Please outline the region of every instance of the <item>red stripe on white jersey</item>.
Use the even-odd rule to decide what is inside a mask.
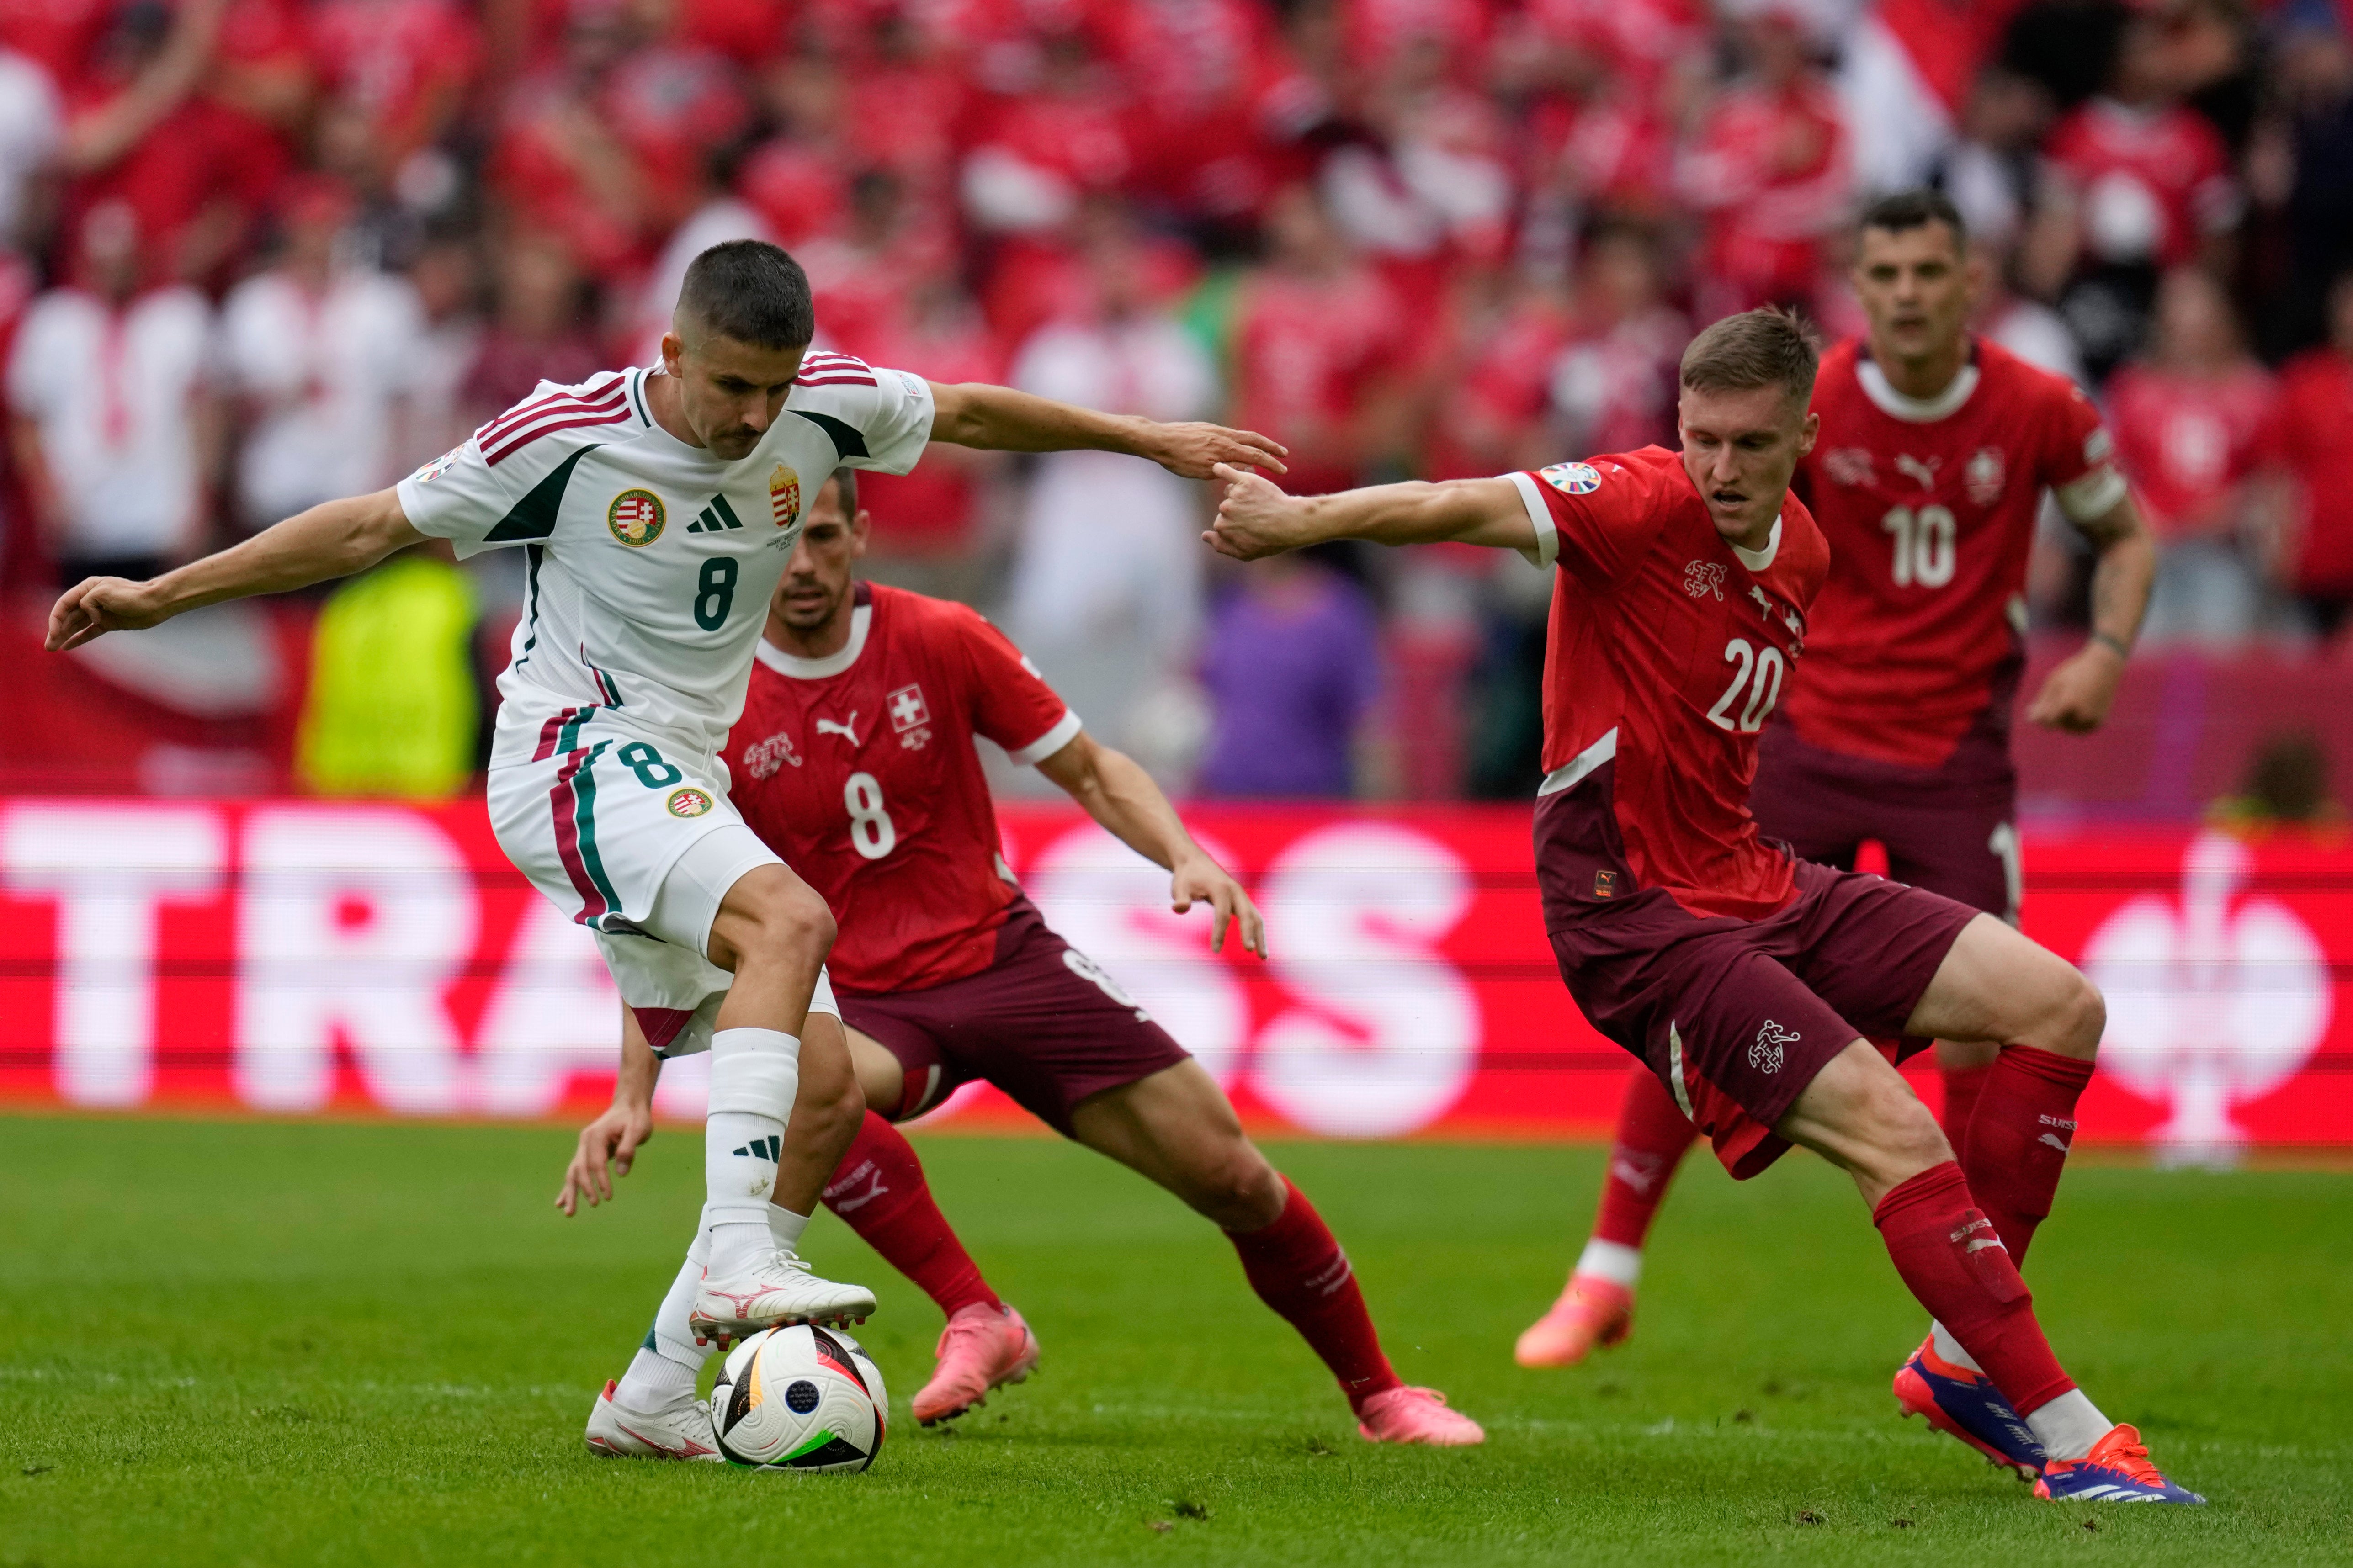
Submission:
[[[476,435],[486,443],[495,442],[521,426],[561,408],[596,409],[625,406],[626,391],[617,385],[603,395],[553,393],[520,405],[485,423]]]
[[[812,376],[805,375],[796,379],[795,385],[807,387],[856,384],[872,386],[879,384],[872,375],[829,372],[822,374]]]
[[[544,437],[563,430],[626,421],[633,417],[627,408],[616,411],[597,413],[583,413],[531,426],[496,448],[484,450],[486,465],[493,466]]]

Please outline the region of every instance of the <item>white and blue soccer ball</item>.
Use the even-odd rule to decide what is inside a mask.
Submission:
[[[797,1325],[763,1331],[744,1340],[727,1355],[711,1396],[711,1410],[720,1450],[730,1462],[753,1468],[807,1472],[856,1472],[868,1468],[881,1450],[887,1425],[888,1396],[880,1370],[852,1337],[836,1329]]]

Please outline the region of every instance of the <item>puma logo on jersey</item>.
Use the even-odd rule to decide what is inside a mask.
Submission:
[[[1901,454],[1894,458],[1894,466],[1898,471],[1916,479],[1925,489],[1932,490],[1936,488],[1937,472],[1941,465],[1941,458],[1931,458],[1924,461],[1914,458],[1907,454]]]
[[[814,725],[815,732],[821,736],[830,733],[845,737],[855,748],[860,743],[854,727],[858,718],[857,710],[852,710],[845,722],[838,722],[825,719],[818,719]]]
[[[1768,1075],[1778,1072],[1785,1063],[1785,1047],[1798,1043],[1801,1037],[1796,1032],[1786,1030],[1775,1021],[1767,1020],[1747,1052],[1748,1064],[1754,1068]]]
[[[685,531],[691,533],[705,533],[741,529],[744,526],[723,495],[718,493],[688,526]]]

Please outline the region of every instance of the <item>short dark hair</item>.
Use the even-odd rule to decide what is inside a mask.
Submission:
[[[1968,243],[1968,225],[1957,205],[1945,192],[1931,187],[1918,187],[1881,196],[1864,207],[1858,223],[1858,231],[1876,229],[1897,233],[1935,223],[1946,224],[1954,237],[1957,250],[1967,250]]]
[[[677,305],[681,315],[697,321],[712,333],[765,350],[806,347],[815,336],[814,308],[809,282],[802,267],[781,247],[762,240],[742,239],[719,243],[701,252],[688,266]]]
[[[1777,307],[1765,307],[1725,317],[1701,331],[1687,347],[1681,360],[1680,385],[1703,392],[1745,391],[1777,385],[1800,400],[1810,398],[1820,358],[1820,340],[1812,327],[1795,312]]]
[[[827,481],[838,486],[839,499],[845,520],[854,520],[859,508],[857,470],[847,467],[839,467],[830,472]],[[823,483],[818,488],[821,493]]]

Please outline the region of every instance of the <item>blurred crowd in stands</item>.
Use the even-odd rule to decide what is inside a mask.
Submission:
[[[942,380],[987,379],[1161,418],[1215,416],[1288,442],[1293,489],[1482,473],[1672,438],[1675,359],[1693,322],[1766,300],[1799,304],[1834,332],[1860,325],[1842,281],[1850,216],[1865,195],[1934,181],[1955,196],[1993,269],[1980,329],[2095,390],[2164,547],[2150,641],[2324,647],[2353,607],[2353,492],[2337,478],[2353,426],[2353,0],[0,0],[0,309],[9,429],[0,588],[27,603],[89,572],[145,574],[326,498],[380,488],[547,379],[651,359],[686,259],[708,243],[750,234],[786,244],[811,273],[826,345]],[[1204,795],[1517,795],[1531,778],[1543,575],[1467,551],[1331,555],[1228,574],[1197,543],[1203,489],[1126,460],[1078,453],[1018,463],[937,448],[913,477],[871,482],[875,575],[971,599],[1000,618],[1102,735]],[[328,609],[304,722],[314,785],[436,791],[468,770],[352,760],[321,694],[470,637],[457,668],[493,668],[517,587],[496,561]],[[2054,528],[2035,567],[2037,624],[2064,629],[2080,613],[2083,563]],[[433,697],[445,729],[480,717]]]

